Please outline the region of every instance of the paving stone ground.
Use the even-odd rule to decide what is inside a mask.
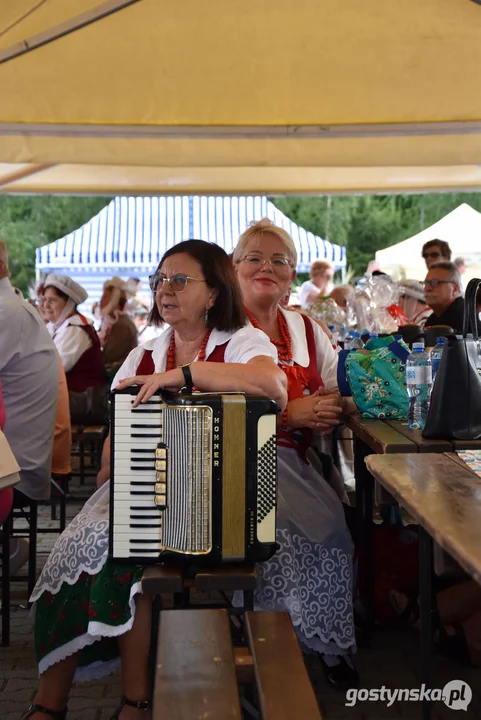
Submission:
[[[33,624],[27,609],[26,583],[15,583],[12,587],[12,621],[11,644],[9,648],[0,647],[0,720],[19,720],[34,695],[37,681],[32,634]],[[356,658],[361,688],[418,688],[419,643],[416,636],[406,632],[381,630],[375,633],[369,648],[359,648]],[[314,655],[305,658],[310,677],[321,707],[324,720],[422,720],[420,703],[398,702],[388,709],[384,703],[360,702],[353,707],[347,707],[344,694],[333,691],[326,684],[319,661]],[[118,673],[96,682],[78,685],[72,689],[68,720],[109,720],[121,694]],[[466,713],[449,709],[441,702],[435,702],[432,715],[433,720],[481,720],[481,670],[464,667],[436,655],[435,672],[435,687],[442,688],[449,680],[460,679],[466,681],[472,689],[473,699]],[[39,535],[38,556],[39,571],[57,535]],[[41,508],[39,525],[50,526],[49,508]],[[79,503],[69,502],[68,517],[73,517],[80,507]]]

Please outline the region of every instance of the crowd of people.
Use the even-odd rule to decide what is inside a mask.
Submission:
[[[426,265],[426,274],[423,281],[415,279],[403,279],[399,281],[399,306],[404,318],[403,325],[408,323],[422,327],[445,326],[447,331],[462,333],[463,326],[464,305],[462,275],[466,268],[464,259],[460,256],[451,262],[452,253],[447,241],[434,239],[425,243],[422,248],[422,255]],[[291,297],[291,302],[308,311],[313,305],[323,298],[331,298],[340,308],[346,308],[347,302],[354,292],[354,287],[349,285],[337,285],[332,287],[334,268],[330,262],[318,260],[312,263],[310,270],[310,278],[300,286],[299,291]],[[391,277],[377,268],[366,274],[372,277],[381,277],[390,283]]]
[[[106,282],[96,312],[100,322],[98,332],[78,307],[87,300],[87,292],[70,277],[51,273],[37,289],[36,308],[15,293],[9,281],[7,244],[0,240],[0,309],[2,316],[0,359],[0,422],[5,413],[4,432],[20,467],[20,481],[3,504],[20,505],[49,498],[51,477],[69,477],[72,423],[108,423],[107,403],[109,388],[141,387],[136,403],[145,402],[159,389],[181,389],[187,365],[196,389],[213,392],[243,392],[272,398],[278,405],[278,460],[277,553],[257,568],[256,609],[288,610],[304,651],[319,654],[328,683],[337,688],[356,687],[359,678],[352,659],[356,649],[354,622],[354,549],[341,496],[326,466],[311,464],[307,451],[317,439],[329,437],[346,413],[356,411],[351,399],[341,397],[337,385],[337,354],[327,331],[303,312],[285,306],[296,274],[297,252],[291,236],[266,219],[252,224],[240,237],[231,258],[215,244],[191,239],[167,250],[150,280],[153,301],[147,320],[155,335],[140,345],[136,319],[148,311],[133,300],[139,281],[128,284],[115,277]],[[31,599],[35,609],[35,644],[41,681],[34,702],[23,719],[64,718],[72,682],[100,677],[121,664],[122,699],[114,718],[147,720],[151,715],[148,661],[151,613],[149,597],[139,594],[143,567],[119,565],[108,559],[110,468],[110,435],[105,444],[95,493],[58,539],[40,575]],[[402,287],[414,316],[431,308],[426,324],[448,321],[457,330],[462,288],[458,269],[450,262],[444,242],[433,241],[422,248],[429,269],[424,285],[407,280]],[[300,289],[301,304],[307,306],[328,292],[340,306],[346,305],[350,287],[330,288],[335,268],[324,261],[315,261],[310,280]],[[17,545],[12,545],[12,563],[16,570],[26,558]]]

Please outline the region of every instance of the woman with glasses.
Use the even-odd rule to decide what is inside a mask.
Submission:
[[[263,330],[277,348],[280,366],[286,375],[288,383],[288,405],[278,420],[278,477],[277,539],[280,548],[273,558],[257,568],[258,583],[255,599],[257,609],[288,610],[304,650],[320,654],[327,680],[334,687],[343,689],[357,685],[357,675],[349,655],[355,648],[353,613],[353,544],[346,525],[342,504],[334,490],[308,461],[306,456],[314,431],[329,434],[340,422],[342,405],[337,386],[337,357],[326,334],[310,318],[295,311],[285,311],[279,306],[296,274],[297,254],[292,238],[282,229],[265,219],[252,225],[239,239],[233,258],[248,317],[253,326]]]
[[[110,445],[109,438],[105,445],[98,481],[99,489],[57,541],[39,579],[31,599],[35,604],[35,639],[40,675],[40,685],[33,705],[24,717],[39,720],[48,716],[61,720],[65,717],[71,681],[90,680],[113,671],[121,658],[122,701],[113,717],[125,720],[151,720],[148,660],[150,637],[150,599],[140,594],[142,567],[116,564],[108,560]],[[166,251],[157,271],[150,279],[154,302],[150,320],[156,324],[166,322],[171,326],[161,336],[132,351],[114,379],[113,386],[120,389],[135,385],[141,386],[136,402],[145,402],[158,388],[179,389],[189,380],[200,390],[216,392],[233,391],[272,397],[283,410],[287,400],[285,376],[277,366],[277,353],[265,334],[248,324],[231,261],[221,247],[198,240],[189,240]]]

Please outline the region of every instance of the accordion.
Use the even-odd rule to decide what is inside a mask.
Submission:
[[[111,392],[111,462],[109,555],[113,560],[145,565],[162,562],[172,557],[198,564],[218,565],[233,563],[251,563],[268,559],[275,553],[277,470],[276,425],[277,406],[272,400],[240,394],[220,394],[196,393],[188,395],[159,392],[136,408],[131,407],[139,388]]]

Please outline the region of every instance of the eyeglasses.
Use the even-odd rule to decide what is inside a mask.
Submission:
[[[426,259],[431,257],[432,258],[437,258],[441,257],[441,253],[439,251],[435,251],[431,252],[428,251],[423,254],[423,258]]]
[[[275,269],[287,268],[291,266],[291,261],[286,257],[279,256],[275,256],[266,259],[256,255],[246,255],[238,262],[245,262],[253,267],[261,269],[268,263]]]
[[[157,273],[149,276],[149,283],[151,290],[155,293],[163,287],[165,282],[168,282],[170,289],[175,293],[179,293],[184,291],[189,280],[201,282],[207,282],[203,279],[196,278],[180,273],[178,273],[168,278]]]
[[[426,280],[422,282],[424,288],[428,287],[435,288],[440,284],[445,284],[454,283],[454,281],[443,280],[435,279],[429,279],[431,280]]]

